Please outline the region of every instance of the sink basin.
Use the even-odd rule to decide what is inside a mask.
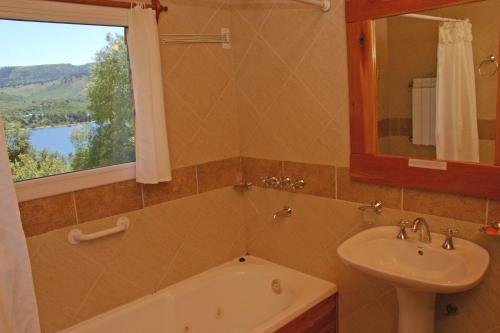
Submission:
[[[478,284],[485,273],[489,263],[489,255],[487,251],[475,243],[454,237],[455,250],[446,250],[440,247],[446,237],[442,235],[432,233],[432,243],[426,244],[417,240],[417,235],[409,233],[410,238],[406,240],[395,239],[400,227],[387,226],[371,228],[355,235],[339,246],[338,253],[343,262],[371,275],[384,279],[392,283],[409,289],[439,293],[454,293],[467,290]]]
[[[435,293],[453,293],[460,292],[470,289],[479,283],[486,271],[489,264],[489,255],[487,251],[475,243],[458,238],[454,238],[455,250],[446,250],[440,247],[445,239],[444,235],[432,233],[432,243],[425,243],[418,241],[417,234],[409,233],[409,240],[400,240],[396,238],[400,227],[385,226],[372,228],[358,233],[340,245],[337,252],[344,263],[370,275],[386,280],[397,288],[399,307],[399,332],[433,333]]]

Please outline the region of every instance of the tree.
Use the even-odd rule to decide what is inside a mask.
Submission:
[[[63,173],[69,171],[69,165],[65,158],[60,154],[56,153],[51,153],[45,150],[40,152],[36,152],[31,145],[30,140],[30,130],[24,127],[18,122],[5,121],[5,125],[7,148],[10,162],[11,170],[14,181],[19,181]]]
[[[28,154],[31,149],[30,140],[29,142],[30,134],[30,130],[26,128],[22,127],[20,123],[16,121],[12,122],[6,120],[5,125],[6,141],[9,159],[11,162],[17,159],[19,155],[24,154]]]
[[[64,173],[70,171],[69,166],[65,158],[60,153],[52,153],[45,150],[38,152],[33,152],[31,149],[30,152],[25,154],[20,154],[15,160],[11,160],[11,170],[14,181],[19,181],[36,178],[49,176]]]
[[[134,161],[135,155],[133,128],[133,117],[130,93],[128,57],[127,49],[123,36],[108,34],[106,38],[107,44],[104,48],[97,52],[95,56],[95,63],[92,67],[89,82],[87,87],[88,109],[96,126],[91,126],[85,133],[79,128],[72,135],[72,141],[76,148],[75,153],[71,161],[72,169],[79,170],[123,163]]]

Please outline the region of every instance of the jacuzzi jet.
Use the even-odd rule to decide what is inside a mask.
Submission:
[[[281,285],[281,283],[279,279],[275,279],[273,280],[272,281],[272,286],[271,284],[272,289],[275,294],[281,294],[282,290]]]
[[[224,312],[223,308],[219,307],[219,309],[218,307],[215,313],[215,318],[217,319],[221,319],[223,316]]]

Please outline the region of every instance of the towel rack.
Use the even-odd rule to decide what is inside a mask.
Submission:
[[[484,60],[482,61],[478,67],[478,72],[480,76],[484,77],[488,77],[488,78],[493,76],[497,73],[499,69],[499,65],[497,60],[495,56],[493,54],[489,56]],[[482,70],[483,67],[488,64],[492,64],[494,65],[494,69],[490,73],[486,75]]]
[[[165,44],[174,43],[178,44],[193,43],[222,43],[222,48],[227,49],[231,48],[231,36],[229,28],[222,28],[220,34],[164,34],[160,35],[160,40],[161,44]]]
[[[111,228],[93,233],[89,234],[85,234],[79,229],[72,229],[68,234],[68,242],[75,245],[78,244],[82,241],[88,241],[93,240],[122,232],[128,229],[130,224],[130,221],[128,217],[120,217],[117,222],[116,227]]]
[[[293,0],[300,2],[316,6],[321,7],[321,9],[325,12],[329,11],[331,7],[331,0]]]

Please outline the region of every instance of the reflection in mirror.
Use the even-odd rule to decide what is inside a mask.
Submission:
[[[377,98],[379,153],[384,154],[424,158],[486,163],[491,164],[495,162],[496,108],[500,26],[500,0],[486,0],[457,6],[375,20],[377,76]]]

